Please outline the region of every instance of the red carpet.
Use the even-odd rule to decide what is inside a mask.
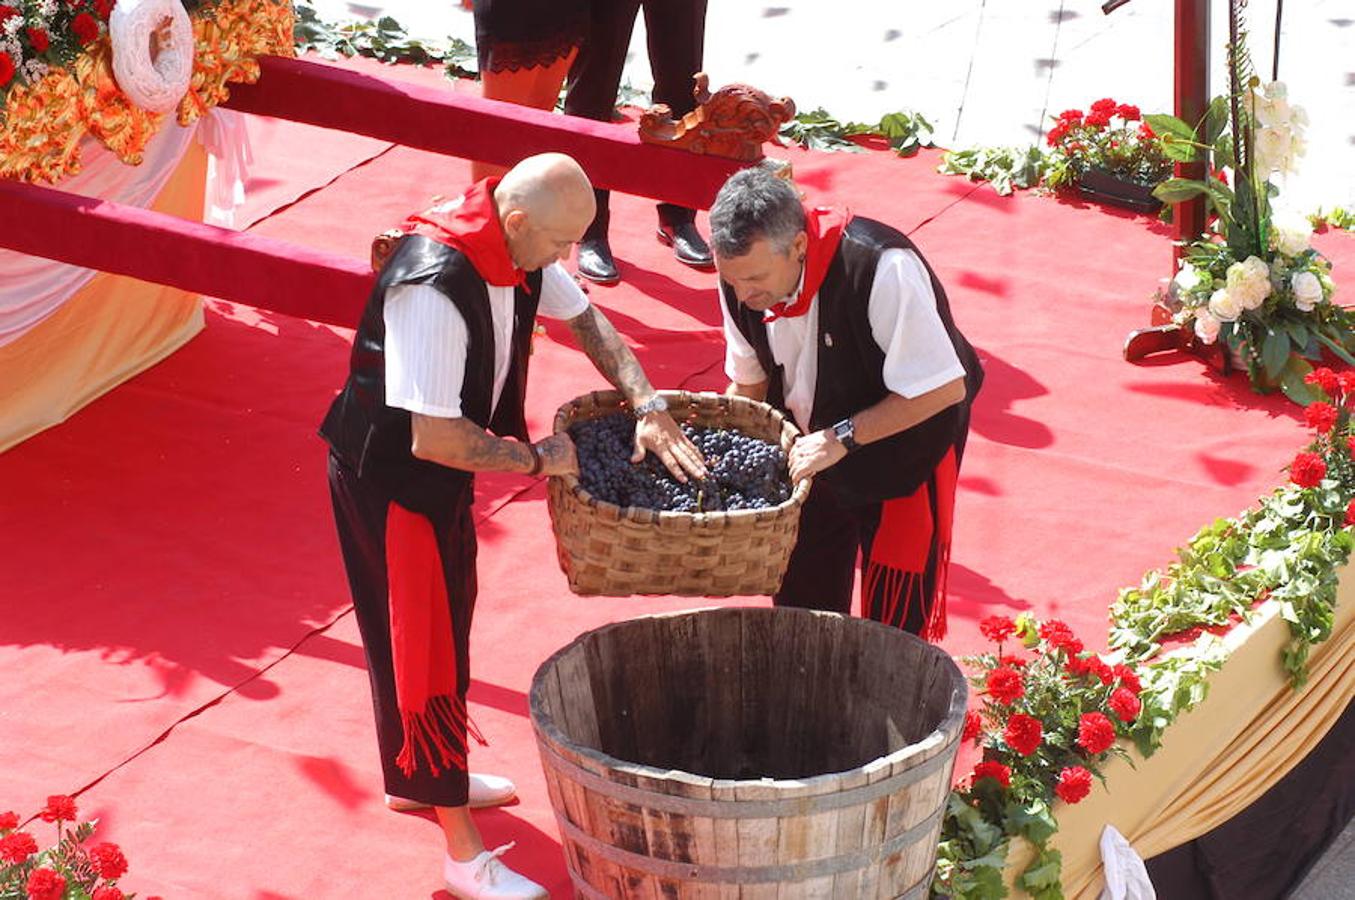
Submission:
[[[172,898],[428,897],[436,892],[439,834],[430,821],[383,811],[362,658],[331,524],[316,424],[344,375],[348,335],[304,322],[219,304],[209,311],[207,330],[179,353],[55,428],[0,456],[0,519],[5,599],[0,637],[0,809],[36,810],[48,793],[75,791],[109,773],[78,800],[131,858],[127,889]],[[1280,480],[1303,434],[1287,401],[1253,396],[1240,378],[1222,382],[1186,358],[1130,367],[1118,357],[1125,333],[1147,321],[1147,298],[1168,266],[1166,230],[1143,218],[1028,196],[1007,199],[934,173],[936,154],[900,161],[884,154],[826,155],[786,151],[806,187],[842,196],[858,211],[909,228],[948,286],[958,322],[981,351],[988,373],[962,475],[952,575],[950,652],[978,650],[977,619],[992,612],[1034,611],[1067,619],[1090,644],[1104,644],[1106,605],[1211,517],[1235,513]],[[565,897],[566,879],[527,717],[525,690],[539,661],[583,630],[634,614],[704,605],[692,599],[586,600],[569,595],[556,565],[541,484],[498,475],[480,482],[481,595],[474,635],[473,714],[493,744],[475,752],[474,766],[513,775],[521,787],[521,804],[478,816],[488,842],[519,841],[509,860]],[[654,239],[651,203],[619,195],[614,202],[613,241],[626,281],[590,294],[628,336],[660,386],[723,387],[712,276],[681,267]],[[294,164],[260,156],[255,179],[275,179],[295,201],[254,230],[361,257],[374,234],[435,193],[456,191],[466,164],[396,148],[335,178],[317,168],[299,184]],[[538,342],[528,408],[534,434],[544,433],[558,404],[603,382],[555,326]],[[1334,234],[1320,239],[1341,282],[1355,273],[1355,241]]]

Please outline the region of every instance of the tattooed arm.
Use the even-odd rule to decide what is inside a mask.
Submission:
[[[599,370],[625,397],[632,408],[641,405],[656,393],[635,356],[600,310],[590,304],[583,313],[567,321],[581,348]],[[653,451],[678,480],[684,482],[690,477],[701,479],[708,475],[701,454],[666,411],[645,415],[637,424],[632,462],[641,462],[646,451]]]
[[[466,418],[444,418],[412,414],[412,453],[418,458],[465,471],[503,471],[529,473],[535,466],[535,456],[541,456],[540,475],[557,475],[578,472],[574,447],[567,434],[554,435],[531,445],[493,435]]]

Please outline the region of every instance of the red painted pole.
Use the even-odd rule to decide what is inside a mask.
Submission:
[[[1175,0],[1174,47],[1174,111],[1176,116],[1188,124],[1194,125],[1202,121],[1209,104],[1209,0]],[[1183,250],[1178,243],[1192,240],[1204,232],[1206,208],[1204,198],[1200,196],[1175,205],[1173,211],[1173,233],[1176,243],[1173,254],[1173,273],[1179,265]],[[1176,163],[1176,177],[1203,180],[1208,174],[1204,161],[1189,163]]]

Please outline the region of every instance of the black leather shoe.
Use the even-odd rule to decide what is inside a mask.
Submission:
[[[658,240],[666,245],[673,247],[675,257],[681,262],[694,268],[705,269],[713,268],[713,258],[709,247],[693,223],[688,222],[675,226],[660,224],[657,234]]]
[[[606,238],[595,238],[582,240],[578,246],[577,266],[579,274],[592,281],[601,284],[615,284],[621,279]]]

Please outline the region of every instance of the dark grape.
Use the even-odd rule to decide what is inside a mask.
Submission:
[[[790,498],[786,455],[778,446],[730,429],[710,428],[684,424],[680,427],[706,459],[709,477],[701,482],[679,483],[652,453],[639,464],[631,464],[635,422],[628,414],[619,413],[576,423],[569,430],[578,452],[581,485],[592,495],[613,504],[666,511],[693,512],[771,508]]]

